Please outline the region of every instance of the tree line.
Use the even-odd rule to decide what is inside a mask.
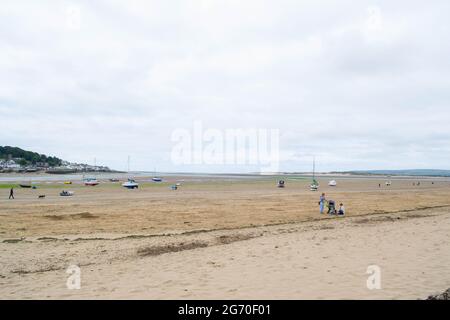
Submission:
[[[17,147],[5,146],[0,146],[0,159],[5,159],[6,161],[9,157],[14,158],[22,158],[19,164],[23,166],[32,164],[33,165],[40,162],[45,163],[52,167],[56,166],[60,166],[63,160],[56,157],[48,156],[34,152],[28,151],[22,149]]]

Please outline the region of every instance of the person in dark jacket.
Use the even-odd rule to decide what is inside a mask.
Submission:
[[[11,188],[10,191],[9,199],[12,199],[10,198],[14,199],[14,188]]]

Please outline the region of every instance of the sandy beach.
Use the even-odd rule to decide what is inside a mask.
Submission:
[[[450,300],[450,62],[450,1],[291,1],[141,1],[3,1],[0,5],[0,126],[0,300],[157,300],[163,314],[185,318],[243,316],[278,317],[280,311],[303,315],[306,311],[295,302],[282,310],[272,301],[259,310],[259,300]],[[226,300],[221,306],[244,300],[257,301],[239,309],[215,310],[207,300]],[[155,310],[145,305],[151,316]]]
[[[7,200],[9,189],[0,187],[0,299],[114,299],[333,299],[422,299],[431,294],[445,291],[450,285],[450,184],[446,179],[421,179],[421,186],[413,186],[413,179],[393,179],[392,187],[385,187],[384,180],[373,178],[340,179],[336,188],[326,186],[328,180],[322,179],[320,192],[325,192],[328,198],[346,204],[346,217],[332,217],[318,214],[318,194],[308,190],[309,179],[295,178],[286,180],[286,189],[277,189],[275,178],[233,179],[186,179],[176,192],[168,187],[180,178],[171,177],[159,184],[143,179],[139,190],[125,190],[117,183],[102,181],[97,187],[87,187],[78,182],[64,186],[61,181],[41,182],[36,189],[16,189],[16,200]],[[80,266],[81,273],[81,289],[68,290],[66,269],[72,265]],[[367,284],[369,266],[378,266],[381,272],[381,289],[369,290]],[[74,190],[75,196],[67,198],[57,196],[62,189]],[[46,194],[45,199],[38,199],[39,194]]]

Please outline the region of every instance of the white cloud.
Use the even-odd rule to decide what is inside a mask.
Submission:
[[[281,135],[282,170],[308,170],[311,154],[316,154],[323,170],[405,167],[449,167],[445,160],[450,154],[444,143],[450,136],[448,111],[450,72],[448,35],[450,31],[449,4],[445,1],[420,2],[416,1],[275,1],[122,1],[85,1],[4,1],[0,9],[0,145],[14,145],[83,162],[96,158],[113,167],[124,170],[128,153],[135,159],[135,169],[190,170],[170,163],[171,133],[177,128],[191,128],[194,121],[201,121],[210,128],[279,128]],[[248,167],[202,167],[195,170],[247,171]]]

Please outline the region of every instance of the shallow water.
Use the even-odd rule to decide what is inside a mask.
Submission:
[[[219,179],[252,179],[265,176],[263,176],[248,174],[212,174],[190,173],[143,172],[115,173],[105,173],[100,172],[100,173],[69,174],[48,174],[44,173],[16,174],[12,173],[4,174],[0,174],[0,182],[19,182],[23,181],[30,182],[73,181],[81,181],[86,178],[90,177],[94,177],[98,179],[109,179],[114,178],[124,180],[131,177],[135,178],[154,177],[154,176],[163,177],[210,178]]]

